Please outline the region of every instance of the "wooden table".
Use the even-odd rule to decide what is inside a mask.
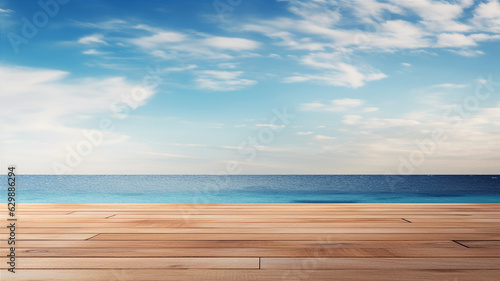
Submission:
[[[21,204],[17,206],[16,239],[16,274],[7,272],[7,238],[10,230],[3,226],[1,230],[2,245],[0,263],[2,280],[249,280],[439,280],[443,281],[474,280],[500,280],[500,204]],[[2,220],[6,226],[7,213],[2,212]]]

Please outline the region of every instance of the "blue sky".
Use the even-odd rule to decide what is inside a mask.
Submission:
[[[499,72],[500,2],[493,1],[326,1],[93,1],[41,0],[42,6],[35,1],[0,1],[1,44],[0,55],[2,166],[16,164],[21,173],[34,174],[411,174],[498,174],[500,126]]]

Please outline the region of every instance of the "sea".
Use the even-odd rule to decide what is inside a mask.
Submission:
[[[196,203],[368,203],[500,203],[500,175],[409,175],[405,176],[393,175],[16,175],[16,189],[15,198],[17,203]],[[3,187],[0,197],[2,202],[7,202],[7,176],[3,174],[0,178]]]

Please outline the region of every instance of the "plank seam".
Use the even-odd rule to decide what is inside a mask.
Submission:
[[[470,248],[470,247],[457,241],[458,240],[452,240],[453,242],[457,244],[466,248]]]
[[[101,234],[102,233],[99,233],[86,239],[84,240],[87,241]]]

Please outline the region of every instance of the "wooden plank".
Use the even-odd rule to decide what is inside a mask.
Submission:
[[[191,281],[195,280],[214,281],[254,280],[265,281],[278,281],[291,280],[295,281],[318,280],[322,281],[327,280],[358,281],[362,280],[379,281],[418,281],[441,280],[445,281],[464,280],[497,281],[500,274],[500,270],[388,270],[273,270],[226,270],[212,269],[208,270],[192,269],[187,270],[171,269],[133,269],[87,270],[65,269],[67,270],[18,270],[16,274],[10,274],[8,280],[19,281],[47,280],[58,281],[128,281],[137,280],[160,281]]]
[[[57,227],[17,228],[18,233],[31,234],[35,233],[42,234],[89,233],[99,233],[103,234],[114,233],[161,234],[163,233],[168,234],[182,233],[195,234],[216,234],[220,233],[243,234],[263,234],[267,233],[296,234],[391,234],[453,234],[457,233],[466,234],[489,234],[500,234],[500,227],[480,228],[457,228],[449,227],[419,228],[409,224],[404,227],[393,227],[389,228],[381,227],[357,227],[329,228],[311,227],[307,228],[297,227],[279,228],[281,227],[257,228],[241,228],[207,227],[203,228],[187,227],[180,228],[170,227],[143,227],[133,228],[129,227],[123,228],[95,227],[79,228],[81,227]],[[4,237],[9,232],[9,228],[2,228],[0,232]]]
[[[500,247],[500,240],[483,241],[477,240],[459,240],[461,241],[456,241],[467,247],[472,248],[490,248],[499,249]]]
[[[83,223],[85,222],[34,222],[28,223],[24,221],[19,221],[16,225],[24,230],[28,229],[49,228],[185,228],[263,228],[350,228],[362,228],[385,227],[389,228],[396,227],[433,227],[440,226],[435,224],[431,225],[416,225],[408,226],[403,220],[396,222],[374,223],[311,223],[307,222],[301,223],[262,222],[248,223],[218,221],[220,222],[197,222],[193,221],[187,222],[124,222],[108,222],[104,221]],[[462,224],[456,224],[452,225],[446,225],[442,227],[465,228],[463,227],[486,228],[492,228],[486,224],[472,225]]]
[[[84,257],[92,258],[97,257],[114,257],[118,258],[137,257],[147,257],[151,258],[162,257],[257,257],[309,257],[313,256],[320,257],[396,257],[386,249],[369,248],[365,249],[360,248],[356,249],[349,249],[331,248],[327,249],[318,247],[314,248],[287,248],[283,247],[265,248],[245,248],[241,247],[235,248],[156,248],[152,247],[146,248],[129,248],[125,247],[121,248],[111,248],[107,247],[103,248],[47,248],[41,247],[33,248],[17,247],[16,255],[22,262],[24,258],[67,257],[67,258]],[[8,254],[8,249],[1,249],[0,253],[3,257]],[[465,252],[462,248],[457,250]]]
[[[479,257],[500,257],[500,251],[497,249],[483,248],[467,248],[463,247],[447,248],[422,247],[418,248],[341,248],[323,246],[309,247],[209,247],[164,248],[155,247],[151,245],[147,248],[131,247],[73,248],[62,248],[36,247],[30,248],[22,246],[16,248],[17,257],[135,257],[369,257]],[[0,253],[3,257],[8,254],[8,249],[1,249]]]
[[[19,233],[20,232],[16,233],[16,240],[18,241],[31,240],[84,240],[89,239],[97,235],[97,233],[79,234],[74,234],[76,233],[70,234],[33,234]],[[0,237],[0,241],[7,241],[6,235],[5,234],[1,236]]]
[[[25,258],[19,259],[17,266],[18,270],[27,269],[39,269],[43,268],[50,269],[69,269],[67,268],[78,269],[88,268],[97,269],[138,268],[143,269],[162,268],[185,269],[194,268],[217,269],[259,269],[259,258],[197,258],[47,258]],[[2,264],[0,268],[6,269],[7,265]]]
[[[118,228],[122,227],[131,228],[139,228],[143,227],[154,228],[180,228],[184,227],[199,228],[277,228],[295,228],[299,227],[304,228],[369,228],[378,227],[391,228],[396,227],[419,228],[434,228],[438,227],[445,228],[492,228],[491,222],[446,222],[424,223],[413,223],[408,226],[408,222],[401,219],[392,221],[364,222],[357,222],[354,220],[350,222],[310,222],[306,220],[302,222],[279,222],[269,221],[247,222],[219,220],[190,220],[186,221],[182,220],[126,220],[122,221],[103,219],[105,220],[95,220],[86,222],[71,220],[43,221],[37,220],[28,222],[24,220],[16,222],[19,228],[41,228],[52,227],[65,228],[70,227],[89,228],[93,227],[102,228]]]
[[[157,212],[154,214],[148,214],[137,212],[130,213],[112,212],[101,212],[94,214],[46,214],[42,215],[36,214],[24,214],[15,216],[19,219],[72,219],[104,219],[112,216],[116,219],[134,219],[138,220],[159,219],[164,219],[168,220],[177,219],[238,219],[264,219],[268,218],[275,219],[311,219],[338,220],[368,219],[383,220],[397,220],[403,218],[416,220],[414,222],[434,222],[442,218],[447,218],[460,221],[461,218],[466,221],[483,220],[492,220],[494,221],[499,219],[500,212],[478,213],[480,212],[472,213],[468,212],[458,213],[443,212],[437,213],[429,213],[421,212],[417,213],[381,212],[365,212],[361,213],[351,212],[316,212],[312,213],[304,212],[293,213],[287,212],[267,212],[260,214],[249,210],[245,212],[204,212],[187,214],[182,212]],[[2,215],[1,219],[6,219],[10,217]]]
[[[40,224],[47,223],[61,224],[70,223],[105,223],[111,225],[115,223],[135,223],[139,224],[143,223],[162,224],[175,224],[202,223],[244,223],[248,224],[259,223],[293,223],[302,225],[302,223],[328,223],[333,225],[339,223],[368,223],[397,224],[407,223],[400,218],[388,219],[369,219],[365,218],[351,219],[347,218],[343,219],[327,218],[329,219],[315,218],[283,218],[275,219],[255,218],[242,220],[238,218],[216,219],[211,218],[185,219],[122,219],[108,218],[80,219],[76,220],[69,217],[55,219],[53,218],[27,218],[19,220],[19,224],[28,226],[32,223]]]
[[[391,270],[463,270],[467,269],[472,270],[495,270],[500,268],[500,258],[404,258],[312,258],[261,258],[261,269],[290,269],[313,270],[330,269],[357,270],[378,270],[382,269]]]
[[[464,249],[460,245],[451,241],[348,241],[306,241],[294,240],[290,241],[274,240],[175,240],[171,241],[167,240],[159,241],[122,241],[96,240],[92,239],[83,241],[64,241],[50,240],[24,241],[18,246],[29,248],[99,248],[110,247],[118,248],[122,247],[131,248],[137,247],[138,248],[217,248],[221,247],[226,248],[269,248],[273,247],[282,248],[294,248],[301,247],[305,248],[314,247],[324,247],[344,249],[375,248],[389,248],[394,249],[401,248],[405,249],[414,248],[433,248],[437,249],[450,248],[455,248]]]
[[[474,239],[481,240],[500,240],[500,233],[431,233],[433,234],[425,233],[420,234],[406,233],[391,234],[383,233],[359,233],[337,234],[294,233],[257,233],[253,234],[243,233],[195,234],[190,233],[176,234],[147,234],[113,233],[100,234],[90,239],[93,240],[137,241],[176,240],[280,240],[285,241],[296,240],[319,241],[330,241],[333,243],[336,241],[390,241],[395,240],[410,241],[414,240],[423,241],[450,240],[470,240]]]

